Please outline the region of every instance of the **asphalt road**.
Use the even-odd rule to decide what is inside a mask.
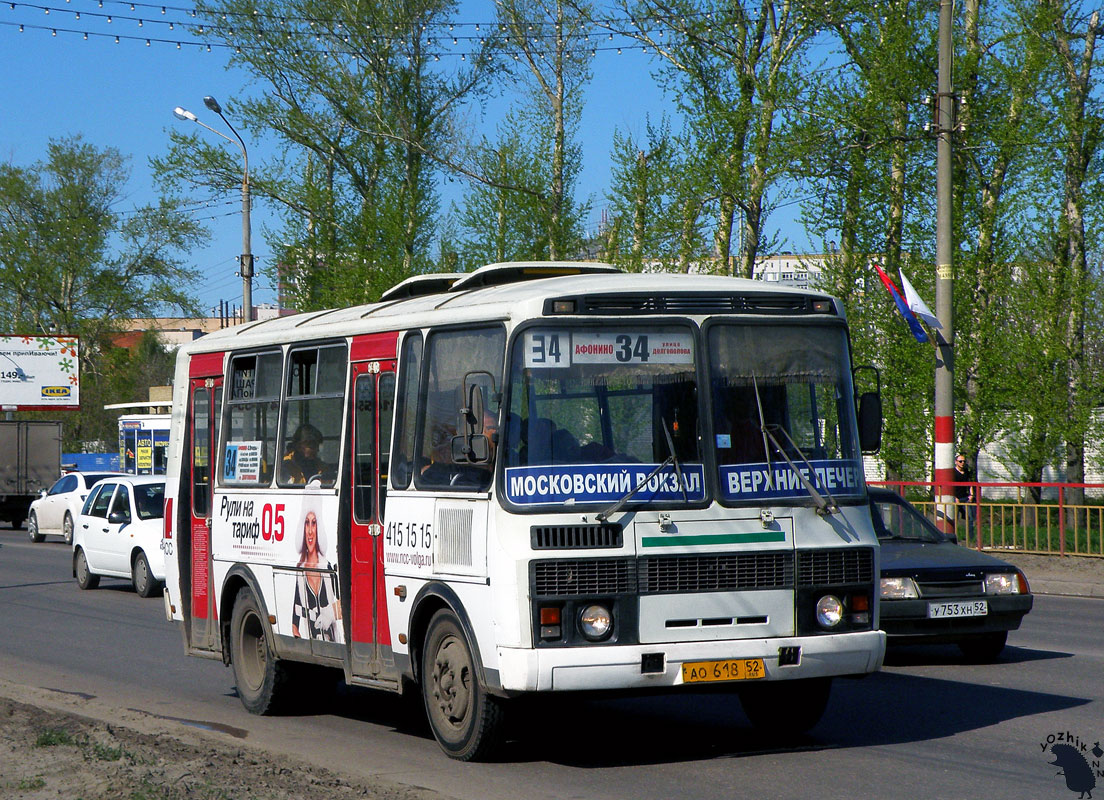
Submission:
[[[71,576],[69,548],[54,540],[31,545],[24,532],[0,528],[0,673],[4,680],[141,711],[213,732],[214,740],[295,755],[322,766],[432,789],[447,797],[493,800],[528,798],[676,799],[762,797],[781,798],[948,797],[1073,798],[1044,747],[1048,736],[1074,734],[1091,750],[1104,736],[1104,599],[1037,596],[1035,607],[997,665],[963,665],[955,647],[893,649],[884,671],[861,681],[837,680],[825,719],[799,742],[784,746],[761,739],[749,726],[736,699],[726,694],[638,699],[539,702],[515,709],[516,737],[496,764],[461,764],[448,760],[401,700],[383,693],[345,689],[317,714],[275,718],[249,716],[235,696],[231,671],[218,662],[185,657],[179,629],[164,619],[161,600],[139,598],[125,581],[102,580],[99,590],[80,592]],[[1096,782],[1104,791],[1104,760]]]

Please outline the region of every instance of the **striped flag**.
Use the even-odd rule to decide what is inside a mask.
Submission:
[[[879,265],[875,264],[874,266],[881,280],[892,297],[900,313],[908,325],[911,333],[918,342],[924,343],[929,341],[928,337],[916,316],[912,311],[891,279]]]
[[[911,311],[924,322],[934,329],[942,330],[943,326],[939,319],[930,309],[913,287],[902,270],[898,270],[901,279],[904,292],[904,298]]]

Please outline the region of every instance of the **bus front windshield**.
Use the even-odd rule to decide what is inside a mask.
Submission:
[[[700,449],[694,333],[688,326],[626,325],[618,328],[568,327],[528,328],[519,334],[514,347],[508,388],[509,404],[503,425],[504,493],[508,502],[521,507],[614,503],[631,493],[631,503],[669,506],[705,500],[704,471]]]
[[[713,422],[721,502],[753,502],[810,498],[808,485],[833,497],[862,496],[865,492],[862,463],[854,423],[854,411],[846,333],[842,327],[753,325],[726,323],[710,325],[708,336]]]

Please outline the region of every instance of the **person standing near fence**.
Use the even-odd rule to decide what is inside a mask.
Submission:
[[[957,516],[966,520],[969,529],[973,528],[975,505],[975,488],[974,484],[975,478],[967,462],[965,454],[960,453],[955,456],[954,469],[954,493],[957,511]]]

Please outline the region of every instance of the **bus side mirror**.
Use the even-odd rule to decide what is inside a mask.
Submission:
[[[489,440],[484,431],[484,405],[483,389],[481,385],[474,382],[467,386],[467,405],[460,409],[459,429],[460,433],[452,439],[453,461],[457,463],[486,463],[490,458]]]
[[[882,412],[882,404],[880,394],[876,392],[864,392],[859,399],[858,417],[860,450],[864,453],[876,453],[880,449],[881,443],[883,417]]]

